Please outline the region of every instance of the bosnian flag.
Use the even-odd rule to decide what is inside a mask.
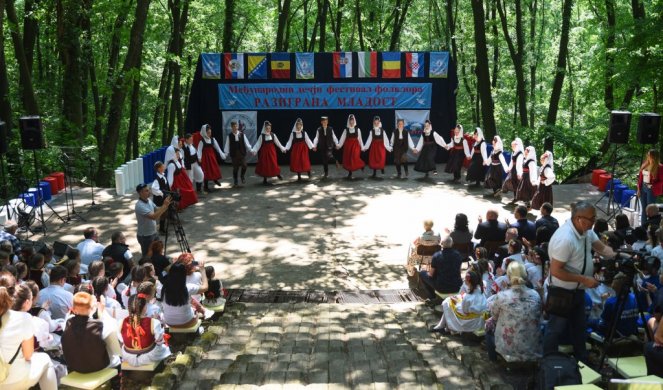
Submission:
[[[225,79],[244,79],[244,53],[224,53],[224,61],[225,75]]]
[[[357,52],[358,64],[358,77],[363,78],[373,78],[377,77],[377,52]]]
[[[406,52],[406,77],[411,78],[417,78],[424,77],[424,53]]]
[[[352,78],[352,52],[333,52],[333,78]]]

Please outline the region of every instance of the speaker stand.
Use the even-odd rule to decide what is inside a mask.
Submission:
[[[46,222],[44,219],[43,207],[43,203],[42,196],[40,195],[38,162],[37,163],[36,151],[32,149],[33,155],[33,161],[36,179],[35,180],[36,183],[37,197],[36,201],[38,205],[39,209],[39,219],[41,223],[41,231],[44,237],[47,235],[47,229]]]
[[[73,191],[73,180],[72,178],[73,174],[72,163],[73,157],[64,152],[62,154],[62,161],[64,170],[65,178],[65,197],[67,204],[67,222],[77,219],[83,222],[88,222],[81,214],[76,211],[75,207],[75,203]],[[71,202],[71,211],[69,211],[69,202]],[[60,147],[63,149],[66,147]]]
[[[603,212],[606,216],[609,223],[621,210],[621,203],[614,201],[614,174],[616,170],[617,157],[617,153],[619,149],[619,145],[615,145],[609,161],[611,168],[610,172],[611,177],[609,189],[595,202],[594,206],[599,210]],[[607,196],[607,207],[604,209],[599,206],[599,203]]]

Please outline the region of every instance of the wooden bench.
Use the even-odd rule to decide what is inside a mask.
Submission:
[[[581,375],[583,384],[593,384],[597,383],[601,379],[601,375],[588,366],[581,362],[579,362],[578,365]]]
[[[152,378],[163,361],[152,362],[151,363],[138,366],[131,366],[128,362],[124,361],[122,362],[121,369],[123,373],[123,377],[126,377],[136,381],[145,382],[149,382]]]
[[[644,355],[639,356],[609,358],[608,361],[609,366],[615,370],[619,375],[626,379],[629,379],[647,376],[647,370]]]
[[[200,334],[200,327],[201,329],[202,320],[198,319],[193,325],[185,328],[179,327],[169,327],[168,332],[171,336],[170,343],[177,345],[185,344]]]
[[[72,372],[62,378],[61,385],[79,389],[91,390],[107,386],[112,378],[118,375],[117,369],[107,368],[102,370],[85,374],[76,372]]]
[[[223,313],[225,309],[226,301],[226,299],[222,298],[218,298],[212,301],[206,300],[203,301],[203,307],[216,313]]]
[[[601,390],[601,388],[593,384],[583,384],[579,385],[574,385],[560,386],[556,386],[555,385],[554,390]]]

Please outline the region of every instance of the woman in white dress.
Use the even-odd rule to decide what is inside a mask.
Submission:
[[[473,332],[483,328],[485,321],[484,314],[487,308],[486,303],[486,298],[483,291],[483,282],[481,276],[477,273],[473,271],[468,271],[465,276],[465,289],[466,293],[462,293],[445,299],[442,304],[443,312],[442,316],[438,324],[432,327],[431,331],[445,334],[451,332],[459,333],[464,332]]]

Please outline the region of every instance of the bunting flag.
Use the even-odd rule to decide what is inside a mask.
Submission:
[[[373,78],[377,77],[377,52],[358,52],[358,77],[363,78]]]
[[[333,78],[352,78],[352,52],[333,52]]]
[[[296,53],[296,79],[314,79],[314,53]]]
[[[271,53],[271,78],[276,79],[290,79],[290,53]]]
[[[225,75],[225,79],[244,79],[244,53],[224,53],[224,61]]]
[[[401,52],[382,52],[382,78],[401,78]]]
[[[202,71],[202,75],[203,79],[221,79],[221,57],[219,53],[201,53]]]
[[[447,78],[448,73],[449,57],[449,52],[430,52],[430,56],[429,63],[430,61],[429,78]]]
[[[254,54],[247,54],[248,64],[248,79],[267,79],[267,63],[266,54],[262,53],[258,53]]]
[[[406,54],[406,78],[419,78],[424,77],[424,53],[408,52]]]

